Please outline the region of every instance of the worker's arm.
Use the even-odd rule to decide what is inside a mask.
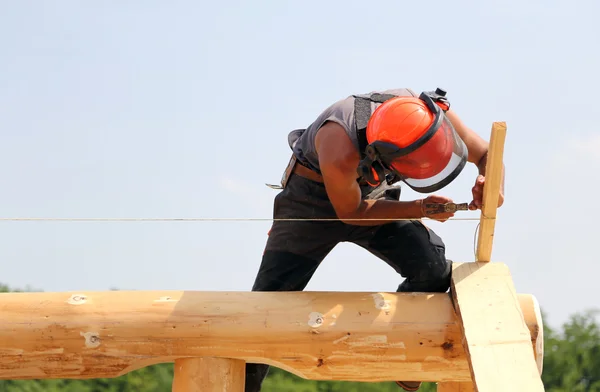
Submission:
[[[349,224],[365,226],[379,225],[389,223],[389,219],[419,219],[425,216],[444,221],[453,216],[452,212],[434,215],[425,215],[426,211],[422,210],[422,200],[408,201],[386,200],[362,200],[360,187],[357,182],[357,169],[359,162],[359,154],[341,125],[333,122],[327,122],[318,131],[315,141],[316,148],[319,159],[319,164],[328,196],[334,208],[339,219]],[[445,203],[453,201],[445,197],[433,195],[426,198],[427,202]]]
[[[480,209],[482,207],[483,189],[485,182],[485,175],[489,143],[464,124],[463,122],[453,110],[448,110],[446,114],[456,131],[465,143],[468,149],[468,161],[475,164],[477,166],[479,174],[476,179],[475,184],[472,189],[473,199],[469,205],[470,210]],[[499,198],[498,207],[502,206],[504,199],[504,166],[503,164],[502,179]]]

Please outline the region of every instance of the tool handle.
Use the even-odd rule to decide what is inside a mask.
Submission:
[[[429,216],[429,214],[435,214],[449,212],[455,212],[461,210],[468,210],[468,203],[459,203],[461,204],[453,203],[425,203],[425,210]]]

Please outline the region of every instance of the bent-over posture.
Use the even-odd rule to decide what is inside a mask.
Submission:
[[[287,138],[293,154],[274,201],[273,218],[314,219],[318,220],[275,221],[271,227],[260,267],[252,291],[303,291],[319,265],[339,242],[351,242],[367,250],[391,266],[404,280],[396,289],[400,292],[446,292],[450,284],[451,261],[446,258],[444,243],[439,236],[419,220],[425,216],[442,222],[453,216],[453,212],[441,212],[426,205],[453,202],[448,197],[432,194],[420,200],[400,201],[400,188],[392,185],[401,181],[419,193],[434,193],[452,182],[469,161],[478,167],[479,174],[472,189],[473,198],[469,205],[470,210],[481,208],[488,143],[466,126],[452,110],[443,90],[415,94],[411,89],[405,88],[350,96],[335,103],[323,111],[308,128],[293,130]],[[248,363],[246,369],[246,392],[258,392],[269,369],[268,365]],[[422,383],[417,381],[396,381],[405,391],[417,391]],[[504,202],[501,191],[499,206]]]

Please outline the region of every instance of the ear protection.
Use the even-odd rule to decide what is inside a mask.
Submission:
[[[371,145],[367,145],[365,152],[365,158],[362,159],[359,164],[357,170],[358,175],[362,177],[368,184],[374,187],[379,185],[386,177],[385,172],[385,168],[379,157],[377,150]]]

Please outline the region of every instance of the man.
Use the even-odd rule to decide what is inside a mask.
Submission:
[[[452,202],[450,198],[437,195],[411,201],[400,201],[400,188],[390,186],[400,180],[419,193],[431,193],[443,188],[458,176],[467,161],[475,164],[480,171],[472,190],[473,199],[468,206],[472,210],[481,208],[488,143],[466,126],[452,110],[443,90],[416,95],[411,89],[404,88],[347,97],[324,110],[308,128],[292,131],[287,138],[293,154],[274,201],[274,222],[270,231],[259,270],[252,291],[303,291],[319,265],[331,250],[340,242],[351,242],[367,250],[387,263],[405,279],[396,290],[400,292],[446,292],[450,284],[451,261],[445,258],[445,246],[442,239],[420,221],[424,216],[444,222],[453,216],[453,212],[445,212],[435,209],[441,204]],[[269,367],[262,364],[247,364],[246,392],[259,392]],[[398,385],[406,391],[418,391],[421,382],[397,381]],[[499,205],[504,202],[501,193]]]

